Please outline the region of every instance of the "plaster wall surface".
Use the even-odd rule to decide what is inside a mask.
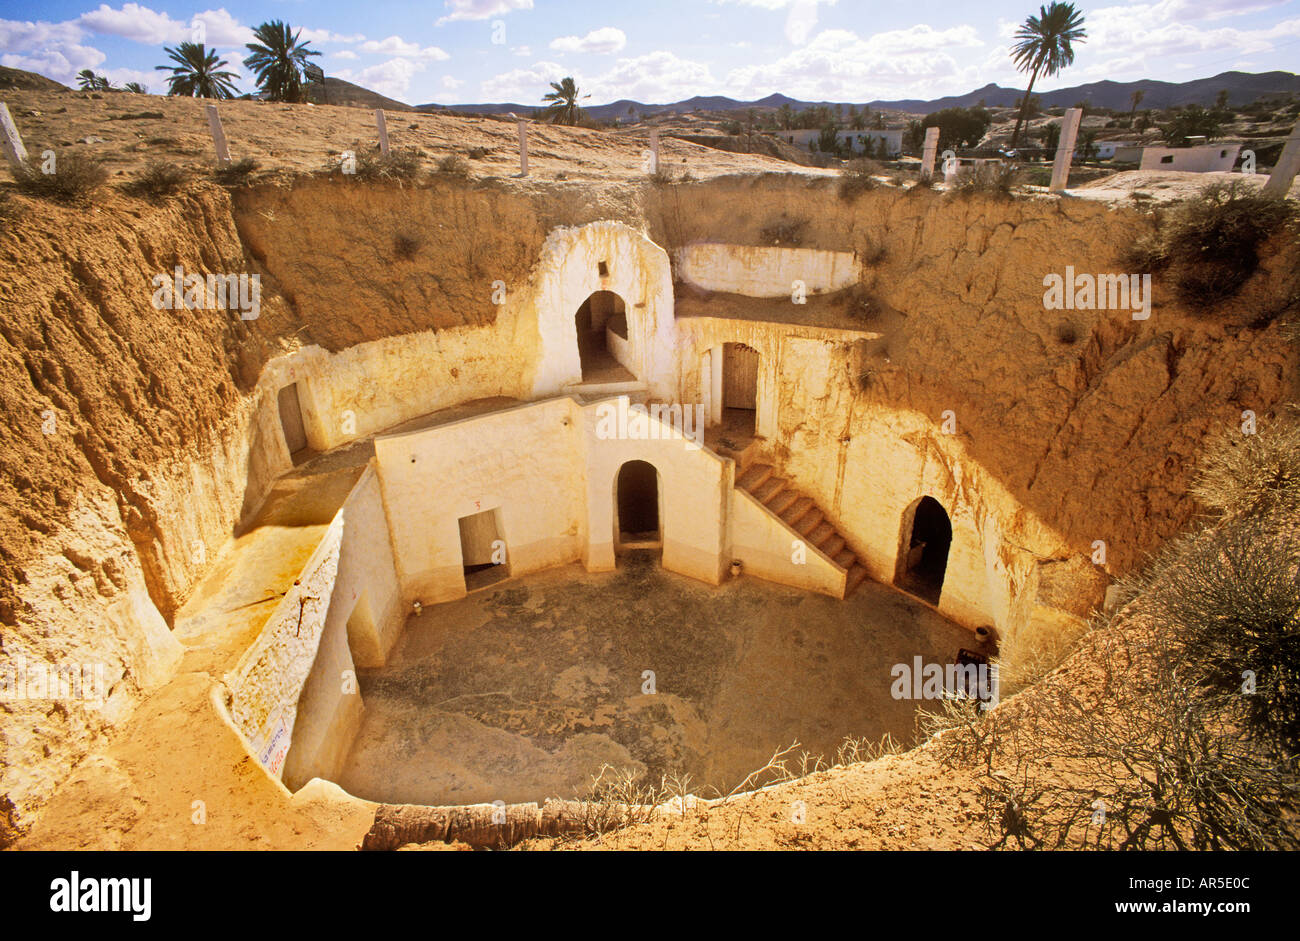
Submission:
[[[1234,166],[1242,144],[1224,143],[1181,148],[1172,148],[1149,146],[1142,150],[1140,170],[1172,170],[1190,172],[1230,172]]]
[[[430,604],[462,597],[466,593],[458,520],[480,512],[497,509],[511,573],[520,574],[580,559],[582,553],[584,471],[579,443],[580,407],[570,398],[557,398],[427,430],[378,438],[375,442],[376,456],[404,601]]]
[[[775,515],[744,490],[736,488],[731,491],[730,506],[730,559],[742,562],[744,573],[772,581],[841,598],[845,591],[846,572],[794,533]],[[801,547],[802,561],[797,560]]]
[[[621,360],[654,397],[669,399],[675,386],[676,364],[673,347],[673,297],[670,264],[666,252],[641,233],[622,223],[605,221],[574,228],[557,228],[547,237],[520,315],[522,323],[536,324],[538,353],[527,369],[533,399],[567,392],[583,382],[574,320],[579,307],[594,292],[604,290],[618,294],[624,300],[628,329],[628,361]],[[600,275],[602,262],[607,275]]]
[[[692,284],[705,290],[759,297],[791,296],[793,282],[802,280],[809,294],[839,290],[857,282],[862,274],[855,253],[802,248],[748,246],[713,242],[701,242],[686,246],[677,252],[676,269],[679,275]]]
[[[653,465],[658,473],[660,522],[663,535],[663,567],[716,585],[721,582],[724,566],[726,508],[735,464],[703,449],[667,424],[633,413],[619,424],[619,410],[629,411],[625,397],[591,404],[583,409],[586,492],[586,562],[589,572],[613,569],[615,562],[615,503],[618,472],[627,461],[640,460]],[[606,437],[611,426],[629,428],[628,437]],[[644,421],[645,438],[639,429]]]

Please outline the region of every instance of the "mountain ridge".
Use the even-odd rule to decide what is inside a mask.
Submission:
[[[1071,106],[1083,100],[1097,107],[1128,110],[1134,90],[1143,91],[1143,108],[1166,108],[1193,104],[1212,105],[1221,90],[1227,90],[1230,105],[1246,105],[1264,96],[1300,94],[1300,75],[1282,71],[1255,73],[1230,71],[1181,83],[1147,79],[1130,82],[1099,81],[1034,94],[1044,107]],[[742,101],[725,96],[698,96],[667,104],[648,104],[628,99],[583,108],[593,118],[604,120],[627,116],[629,109],[642,116],[687,113],[691,111],[742,111],[752,108],[778,108],[787,103],[797,111],[821,105],[866,107],[924,115],[948,107],[969,107],[983,101],[988,107],[1010,107],[1016,104],[1025,91],[992,83],[963,94],[932,99],[880,99],[864,102],[804,101],[776,93],[754,101]],[[463,113],[531,115],[543,106],[514,103],[450,104],[427,103],[415,106],[415,110]]]

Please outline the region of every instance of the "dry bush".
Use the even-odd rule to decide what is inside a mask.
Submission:
[[[1057,341],[1063,345],[1072,345],[1078,341],[1079,337],[1077,326],[1071,321],[1063,320],[1054,328],[1054,335]]]
[[[150,160],[140,174],[124,187],[127,192],[138,197],[154,200],[161,200],[176,194],[191,180],[192,174],[186,168],[156,160]]]
[[[466,158],[457,154],[451,154],[443,157],[438,161],[437,168],[440,173],[464,178],[470,175],[470,165]]]
[[[832,767],[844,767],[852,764],[873,762],[886,755],[900,754],[906,750],[902,744],[896,741],[887,733],[879,739],[874,741],[853,736],[846,736],[838,746]]]
[[[1009,697],[1038,683],[1064,663],[1076,648],[1080,638],[1090,629],[1100,626],[1106,620],[1104,616],[1089,622],[1080,622],[1078,628],[1070,631],[1058,630],[1021,631],[1003,643],[997,659],[1000,698]]]
[[[1155,233],[1139,239],[1127,254],[1127,261],[1137,272],[1167,271],[1179,300],[1190,305],[1213,305],[1232,297],[1259,267],[1258,247],[1271,236],[1296,220],[1296,208],[1282,198],[1268,197],[1237,182],[1208,184],[1197,196],[1180,202],[1161,214]]]
[[[481,160],[486,158],[489,152],[485,147],[473,147],[468,152],[468,158],[472,160]]]
[[[1178,559],[1144,600],[1144,608],[1177,630],[1182,675],[1197,683],[1204,695],[1219,702],[1225,714],[1261,747],[1283,757],[1300,742],[1300,537],[1294,532],[1295,518],[1290,512],[1275,517],[1246,517],[1229,521],[1183,544]]]
[[[259,163],[253,157],[246,157],[239,160],[220,166],[213,171],[213,177],[220,185],[233,186],[247,183],[252,173],[258,169]]]
[[[399,233],[394,236],[394,254],[396,258],[403,260],[411,260],[416,257],[422,245],[422,241],[418,236],[407,233]]]
[[[862,193],[877,187],[878,183],[873,176],[881,172],[880,166],[873,160],[866,158],[857,158],[847,162],[841,169],[838,193],[841,199],[852,200]]]
[[[368,182],[390,181],[407,182],[414,180],[421,169],[421,153],[417,148],[393,149],[387,155],[377,150],[363,150],[357,154],[354,177],[358,180]]]
[[[615,768],[606,764],[592,777],[587,795],[578,799],[578,819],[580,828],[575,837],[597,837],[620,828],[646,822],[653,818],[656,805],[664,799],[664,791],[642,781],[644,772],[628,768]]]
[[[73,152],[56,155],[54,167],[55,172],[47,174],[38,166],[27,165],[21,169],[15,169],[15,176],[19,190],[29,196],[66,204],[78,204],[87,202],[92,194],[107,181],[109,173],[100,160]]]
[[[1018,172],[1015,166],[993,163],[984,163],[976,166],[972,171],[958,174],[949,191],[952,196],[959,198],[967,198],[978,195],[1001,199],[1007,199],[1012,197],[1015,184],[1018,182]]]
[[[802,219],[790,220],[783,218],[768,225],[761,230],[759,236],[762,243],[771,246],[797,247],[801,244],[803,233],[808,224],[808,220]]]
[[[661,166],[653,173],[649,174],[648,178],[651,183],[657,186],[663,186],[672,184],[679,181],[670,170]],[[681,181],[686,181],[684,176]]]
[[[1300,512],[1300,410],[1293,407],[1284,412],[1271,425],[1259,429],[1256,434],[1242,435],[1234,429],[1211,443],[1200,463],[1198,475],[1191,488],[1192,495],[1205,507],[1228,517],[1267,513],[1275,511]]]

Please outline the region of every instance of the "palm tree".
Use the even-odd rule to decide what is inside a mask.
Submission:
[[[318,56],[321,52],[307,49],[308,42],[299,42],[300,31],[294,33],[286,22],[272,21],[260,25],[253,31],[258,42],[245,44],[252,54],[243,60],[244,65],[255,72],[258,84],[272,101],[303,101],[302,68],[309,56]]]
[[[1136,110],[1146,95],[1143,90],[1137,89],[1132,92],[1131,99],[1131,107],[1129,120],[1128,124],[1131,129],[1135,120]]]
[[[551,82],[553,91],[543,96],[542,100],[549,103],[541,115],[555,124],[566,124],[572,126],[585,114],[578,104],[579,92],[573,77],[566,77],[560,82]],[[582,97],[589,98],[590,94]]]
[[[1072,4],[1053,1],[1048,7],[1040,6],[1040,16],[1029,16],[1015,34],[1018,41],[1012,50],[1012,57],[1019,71],[1030,71],[1031,75],[1010,144],[1011,149],[1015,147],[1028,111],[1032,89],[1039,75],[1053,76],[1073,62],[1074,55],[1072,43],[1086,39],[1083,16]]]
[[[148,94],[148,88],[141,83],[137,82],[128,82],[123,87],[124,90],[130,92],[140,94]]]
[[[223,99],[233,98],[237,92],[233,84],[236,73],[221,69],[228,64],[225,59],[219,59],[215,50],[207,50],[204,45],[190,42],[183,42],[175,49],[164,47],[171,59],[177,64],[173,66],[158,65],[154,69],[172,71],[166,80],[169,84],[168,95]]]
[[[91,69],[84,69],[77,73],[80,88],[84,90],[111,90],[112,86],[110,82],[106,77],[97,75]]]

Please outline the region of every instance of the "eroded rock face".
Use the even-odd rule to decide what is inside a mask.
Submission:
[[[1125,572],[1193,515],[1187,486],[1204,439],[1252,410],[1263,419],[1296,390],[1296,356],[1276,327],[1295,265],[1294,247],[1274,246],[1238,300],[1213,313],[1181,310],[1157,291],[1152,317],[1139,322],[1112,311],[1045,311],[1042,276],[1065,269],[1116,271],[1115,253],[1150,224],[1141,215],[1055,201],[958,202],[881,190],[844,203],[830,180],[734,178],[644,191],[632,186],[405,189],[319,182],[241,191],[235,201],[216,187],[201,187],[159,208],[107,194],[94,217],[44,205],[8,226],[1,240],[0,411],[7,431],[0,455],[0,666],[17,658],[104,663],[108,694],[103,709],[56,702],[0,703],[0,841],[22,829],[45,796],[175,663],[180,653],[165,624],[290,460],[275,415],[275,391],[287,381],[316,382],[314,447],[333,447],[444,406],[493,395],[527,398],[541,363],[535,324],[526,315],[545,238],[554,228],[610,219],[643,233],[669,253],[698,240],[756,247],[773,221],[805,219],[803,248],[857,255],[863,271],[863,327],[879,336],[866,349],[849,338],[744,326],[748,340],[775,358],[764,429],[785,470],[849,534],[876,579],[894,578],[902,514],[924,492],[944,503],[956,533],[947,613],[967,623],[1027,624],[1044,611],[1077,619],[1100,587],[1090,559],[1095,540],[1107,543],[1106,573]],[[196,272],[259,273],[263,284],[261,315],[251,322],[228,310],[157,310],[150,304],[150,278],[177,265]],[[682,401],[698,401],[702,360],[676,330],[669,363],[656,345],[654,368]],[[416,233],[422,246],[411,259],[396,257],[394,237]],[[496,280],[507,283],[510,303],[491,303]]]

